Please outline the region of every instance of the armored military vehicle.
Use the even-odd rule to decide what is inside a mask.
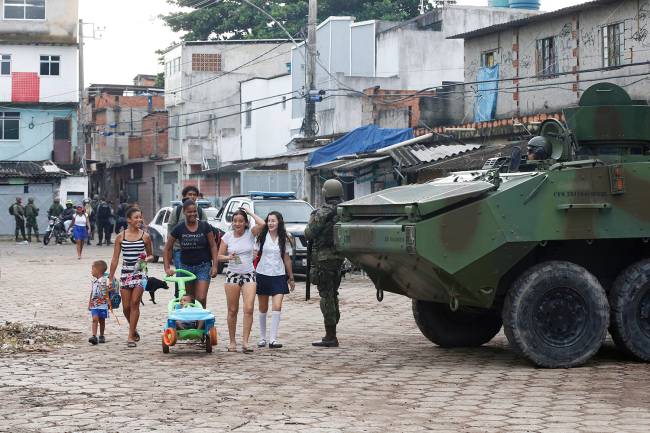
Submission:
[[[531,155],[547,154],[542,159],[520,165],[521,157],[516,148],[509,164],[500,168],[458,173],[424,184],[396,187],[341,204],[339,211],[340,220],[335,229],[336,246],[350,259],[365,270],[374,283],[379,295],[386,290],[412,298],[413,315],[420,330],[432,342],[446,348],[479,346],[491,340],[502,327],[513,349],[539,367],[572,367],[586,362],[599,350],[609,331],[619,349],[642,361],[650,361],[650,115],[650,105],[632,100],[622,88],[602,82],[585,91],[578,106],[564,110],[565,123],[551,118],[540,125],[540,136],[532,139],[528,147]]]

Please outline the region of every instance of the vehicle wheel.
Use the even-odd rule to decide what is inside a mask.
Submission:
[[[606,336],[609,317],[609,307],[605,291],[595,277],[584,268],[572,263],[563,261],[549,261],[534,266],[528,270],[514,282],[505,299],[503,314],[504,331],[511,345],[522,355],[538,366],[550,368],[564,368],[576,366],[586,362],[599,350]]]
[[[43,236],[43,243],[44,245],[48,245],[51,237],[51,232]]]
[[[153,258],[153,263],[158,263],[160,258],[159,256],[154,255]]]
[[[643,260],[630,266],[616,279],[609,296],[611,311],[611,317],[610,332],[615,343],[624,352],[642,361],[649,362],[650,358],[650,260]]]
[[[171,328],[167,328],[163,333],[163,341],[167,346],[171,346],[175,345],[177,339],[176,330],[177,329]]]
[[[204,335],[205,344],[205,348],[207,353],[212,353],[213,347],[211,343],[211,337],[209,336]]]
[[[216,327],[212,327],[209,331],[210,343],[212,346],[216,346],[218,343],[218,339]]]
[[[485,310],[461,308],[454,313],[447,304],[425,301],[413,300],[412,304],[413,314],[417,325],[424,336],[437,345],[445,348],[464,347],[477,347],[490,341],[499,331],[502,325],[501,319],[497,313],[490,310]]]
[[[162,352],[166,354],[170,352],[170,348],[165,342],[165,337],[163,333],[162,340]]]

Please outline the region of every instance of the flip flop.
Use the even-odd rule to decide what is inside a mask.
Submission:
[[[231,352],[232,353],[237,352],[237,351],[236,347],[228,347],[227,350],[227,352]]]
[[[131,348],[135,348],[137,345],[135,341],[127,341],[127,347]]]
[[[245,347],[243,348],[242,349],[242,353],[246,354],[250,354],[254,352],[254,350],[250,348],[246,347]]]

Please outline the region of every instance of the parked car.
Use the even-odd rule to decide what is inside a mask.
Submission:
[[[168,228],[168,224],[171,218],[173,212],[175,212],[175,207],[181,203],[180,201],[171,201],[172,206],[164,207],[158,210],[154,217],[148,225],[148,232],[151,238],[154,260],[154,262],[158,262],[160,257],[162,257],[165,243],[167,238]],[[198,204],[202,211],[206,216],[208,221],[211,225],[216,227],[216,217],[219,211],[217,208],[211,206],[210,202],[206,200],[199,200]]]
[[[251,192],[247,195],[240,195],[232,196],[225,200],[223,205],[216,216],[214,223],[219,229],[222,235],[230,229],[233,213],[243,205],[247,205],[254,213],[264,219],[270,211],[279,211],[283,216],[287,232],[291,235],[293,247],[290,252],[292,259],[293,270],[295,274],[302,275],[306,274],[307,256],[307,242],[304,235],[304,231],[314,208],[305,201],[297,199],[295,193],[291,192]]]

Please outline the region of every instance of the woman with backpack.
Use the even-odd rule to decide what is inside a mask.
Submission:
[[[289,252],[290,240],[287,234],[282,214],[276,211],[271,211],[266,218],[266,224],[257,237],[258,247],[256,272],[257,290],[259,309],[260,339],[257,347],[263,347],[267,346],[266,327],[269,297],[272,301],[272,313],[270,335],[268,346],[273,349],[283,347],[277,339],[283,299],[284,295],[295,289],[291,258]]]
[[[212,227],[207,222],[198,220],[198,207],[194,201],[187,199],[183,205],[184,221],[176,226],[168,235],[164,250],[164,268],[167,275],[172,276],[176,273],[171,267],[172,259],[172,249],[177,240],[180,246],[180,268],[192,272],[197,279],[187,284],[187,294],[196,299],[207,309],[207,296],[210,280],[217,276],[218,263],[217,256],[218,252],[217,241]]]

